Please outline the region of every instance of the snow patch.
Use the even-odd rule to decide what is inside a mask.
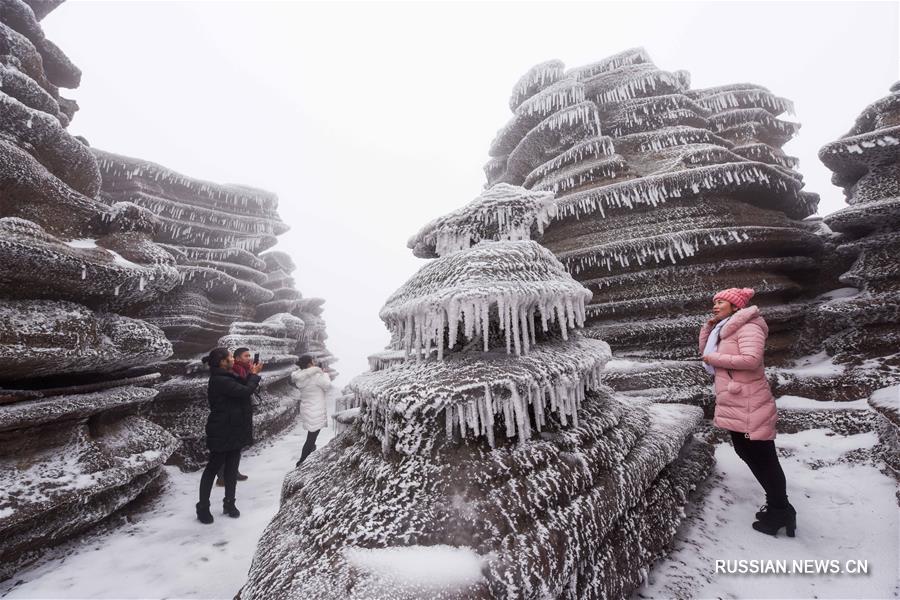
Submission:
[[[481,571],[484,558],[470,548],[444,545],[434,546],[417,546],[374,548],[370,549],[351,547],[344,550],[346,560],[354,567],[376,579],[380,583],[379,588],[389,590],[395,587],[407,588],[412,587],[424,590],[440,590],[446,592],[448,588],[468,586],[480,581],[483,576]]]

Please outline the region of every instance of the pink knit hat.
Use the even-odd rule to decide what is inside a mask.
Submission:
[[[729,288],[716,293],[713,300],[723,299],[729,302],[734,306],[739,309],[745,308],[750,300],[754,295],[755,291],[749,288]]]

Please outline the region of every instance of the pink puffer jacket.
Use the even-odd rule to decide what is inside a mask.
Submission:
[[[752,440],[775,440],[777,414],[775,402],[765,375],[763,360],[765,343],[768,333],[768,327],[755,305],[736,311],[720,331],[718,350],[709,354],[709,364],[715,368],[715,379],[714,388],[716,396],[714,423],[718,427],[744,433]],[[713,326],[705,323],[700,332],[699,345],[702,354]]]

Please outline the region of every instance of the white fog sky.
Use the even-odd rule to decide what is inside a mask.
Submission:
[[[884,95],[898,77],[898,2],[534,3],[377,3],[68,1],[43,20],[45,31],[83,71],[81,88],[67,92],[81,107],[69,129],[101,149],[151,160],[196,178],[258,186],[279,194],[281,218],[292,227],[277,247],[291,254],[299,267],[294,276],[303,295],[325,297],[330,350],[339,358],[340,385],[367,368],[366,356],[383,348],[390,339],[377,314],[385,299],[423,264],[404,245],[422,224],[475,198],[484,183],[482,168],[492,136],[510,117],[508,100],[514,82],[532,65],[556,57],[572,68],[632,47],[644,46],[662,70],[688,69],[694,88],[741,82],[754,82],[794,101],[801,132],[784,150],[800,158],[808,190],[821,194],[820,215],[841,208],[844,199],[815,155],[821,146],[845,133],[865,106]]]

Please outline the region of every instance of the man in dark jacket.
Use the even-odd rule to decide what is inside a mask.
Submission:
[[[207,444],[210,451],[210,457],[201,477],[197,517],[204,523],[213,523],[213,518],[209,510],[210,493],[216,473],[223,464],[225,468],[225,498],[223,504],[223,513],[235,518],[241,515],[235,504],[236,480],[241,449],[252,442],[252,426],[251,397],[257,388],[261,379],[259,373],[263,367],[261,363],[254,365],[245,382],[232,371],[233,357],[226,348],[215,348],[202,361],[210,366],[210,376],[208,384],[208,399],[210,411],[206,426]]]
[[[244,347],[236,349],[233,354],[233,360],[232,371],[245,383],[251,372],[253,361],[249,348]],[[224,487],[224,463],[217,473],[216,485],[220,487]],[[238,469],[237,478],[238,482],[248,480],[248,476],[243,474]],[[251,427],[251,434],[250,436],[252,444],[252,405],[250,409]]]

